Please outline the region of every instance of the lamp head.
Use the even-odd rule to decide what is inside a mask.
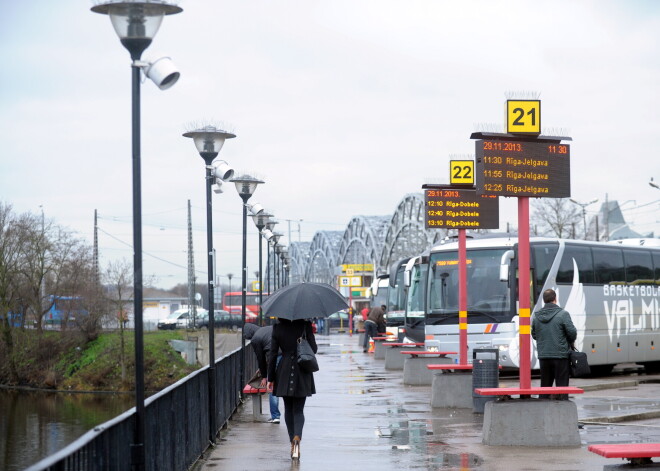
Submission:
[[[271,217],[266,223],[266,228],[272,231],[274,228],[274,226],[278,224],[278,221],[274,219],[274,215],[271,215]]]
[[[246,174],[239,177],[230,180],[235,183],[236,188],[239,194],[245,203],[254,193],[258,185],[265,183],[265,182],[250,175]]]
[[[223,146],[225,140],[236,137],[236,135],[223,130],[219,129],[209,124],[208,126],[184,133],[182,136],[192,138],[200,155],[205,161],[207,165],[210,165],[217,156]]]
[[[252,214],[252,217],[253,221],[257,228],[261,231],[265,226],[267,222],[272,215],[267,213],[266,211],[262,211],[262,212],[256,214]]]
[[[182,8],[163,0],[133,1],[128,0],[124,1],[108,0],[97,4],[90,9],[94,12],[109,15],[113,26],[122,44],[130,52],[132,60],[139,60],[143,51],[151,44],[153,38],[157,32],[164,16],[182,12]]]

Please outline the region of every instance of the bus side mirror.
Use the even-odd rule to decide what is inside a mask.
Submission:
[[[410,287],[411,285],[411,271],[409,270],[405,270],[404,273],[404,286],[406,287]]]
[[[510,263],[513,259],[515,255],[513,250],[507,250],[502,256],[501,260],[499,277],[500,281],[504,282],[508,282],[509,278],[509,271]]]

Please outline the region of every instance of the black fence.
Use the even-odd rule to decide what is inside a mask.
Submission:
[[[209,412],[208,389],[209,367],[205,366],[174,384],[145,400],[145,439],[146,471],[160,471],[167,470],[182,471],[187,469],[199,458],[209,445]],[[108,470],[125,471],[131,469],[131,446],[133,441],[135,422],[135,407],[119,416],[94,428],[72,443],[58,452],[29,467],[27,471],[73,471]],[[240,403],[242,389],[244,385],[240,383],[241,347],[216,361],[216,421],[218,431],[224,427]],[[249,343],[245,348],[246,375],[245,380],[249,379],[258,367],[252,347]]]

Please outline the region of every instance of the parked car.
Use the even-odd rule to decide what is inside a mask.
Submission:
[[[214,324],[216,328],[224,328],[236,331],[242,327],[242,319],[241,315],[231,314],[227,311],[221,310],[217,310],[214,314]],[[198,325],[199,328],[208,328],[209,318],[207,311],[204,316],[199,320]]]
[[[189,327],[189,311],[187,307],[173,312],[166,318],[158,320],[157,328],[161,330],[173,330],[179,328],[185,328]],[[204,316],[208,317],[208,311],[202,308],[196,308],[197,314],[196,324],[199,325],[199,323]]]

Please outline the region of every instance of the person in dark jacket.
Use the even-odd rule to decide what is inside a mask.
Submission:
[[[301,370],[297,362],[297,341],[304,333],[314,353],[318,350],[311,323],[306,320],[299,320],[291,321],[280,318],[273,328],[271,343],[270,358],[268,366],[268,385],[276,396],[283,398],[285,410],[285,421],[291,444],[291,459],[300,459],[300,444],[305,420],[304,413],[306,398],[316,393],[313,373],[308,373]],[[279,349],[282,355],[280,363],[276,366],[275,355]]]
[[[577,336],[577,331],[568,312],[558,306],[556,292],[552,289],[548,289],[543,292],[544,307],[534,313],[531,332],[532,338],[536,340],[537,348],[537,354],[540,363],[541,387],[558,386],[569,386],[569,352]],[[567,399],[567,395],[562,395],[561,399]]]
[[[386,308],[385,304],[377,307],[372,308],[365,322],[365,329],[363,347],[363,352],[368,352],[370,338],[377,337],[379,332],[385,332],[385,326],[386,324],[384,316]]]
[[[263,388],[267,386],[268,364],[270,354],[273,326],[264,326],[256,330],[251,339],[251,344],[256,355],[260,373],[262,378],[260,386]],[[271,418],[267,422],[276,424],[280,423],[279,399],[271,392],[269,395],[269,402]],[[280,361],[280,355],[276,355],[276,361]]]

